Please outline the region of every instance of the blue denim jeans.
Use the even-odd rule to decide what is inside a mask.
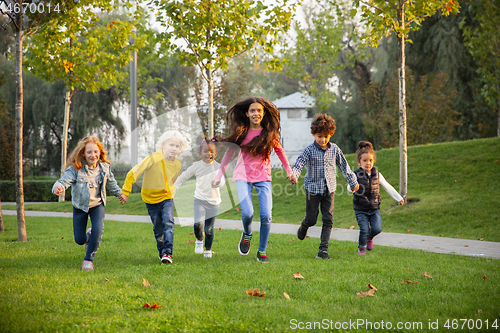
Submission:
[[[167,199],[159,203],[153,204],[145,203],[153,225],[154,234],[157,244],[157,248],[160,256],[165,253],[169,254],[173,254],[174,226],[175,226],[174,219],[174,203],[173,199]]]
[[[252,231],[251,225],[254,214],[252,199],[252,189],[255,187],[258,197],[260,209],[260,219],[261,223],[260,232],[260,239],[258,251],[262,252],[266,252],[271,225],[272,215],[272,185],[271,181],[266,181],[251,183],[237,179],[236,183],[241,209],[243,226],[245,234],[250,235]]]
[[[213,229],[218,211],[219,207],[220,206],[211,204],[207,201],[194,198],[194,234],[197,239],[203,239],[203,228],[205,233],[205,249],[211,249],[214,237],[214,231]]]
[[[89,209],[88,213],[73,206],[73,229],[75,242],[80,245],[84,245],[87,241],[89,242],[84,260],[93,261],[101,241],[103,233],[105,210],[104,204],[102,204]],[[87,233],[86,234],[88,219],[90,217],[92,230],[89,240]]]
[[[381,218],[380,214],[380,210],[375,210],[363,211],[355,210],[355,214],[358,224],[360,228],[359,238],[359,242],[358,247],[361,249],[366,249],[367,244],[367,240],[371,240],[382,231]]]

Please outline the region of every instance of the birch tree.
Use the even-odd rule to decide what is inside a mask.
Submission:
[[[406,106],[405,65],[405,47],[409,32],[418,30],[421,22],[427,17],[429,17],[439,12],[445,16],[458,13],[459,5],[458,0],[354,0],[353,3],[355,7],[350,13],[353,18],[360,10],[361,20],[366,26],[366,41],[370,44],[376,47],[381,38],[388,36],[391,32],[395,33],[398,39],[399,79],[399,141],[400,163],[400,173],[399,192],[407,203],[407,141]]]

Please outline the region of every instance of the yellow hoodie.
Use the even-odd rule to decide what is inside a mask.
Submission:
[[[144,174],[142,185],[141,194],[143,201],[149,204],[155,204],[165,200],[174,198],[176,188],[174,183],[179,175],[181,168],[181,163],[176,157],[174,161],[170,161],[165,158],[161,150],[148,156],[129,171],[122,189],[122,193],[128,196],[132,189],[132,185]]]

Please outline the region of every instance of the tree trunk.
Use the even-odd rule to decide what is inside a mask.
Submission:
[[[23,94],[22,65],[22,47],[23,41],[22,10],[17,14],[16,21],[16,47],[15,52],[16,62],[15,66],[16,84],[16,103],[15,107],[16,113],[16,134],[15,157],[16,181],[16,193],[17,213],[18,235],[18,241],[27,241],[26,226],[25,220],[24,203],[23,176]],[[19,8],[22,8],[22,0],[18,0]]]
[[[399,39],[399,141],[400,163],[400,174],[399,191],[405,202],[407,202],[407,141],[406,106],[405,76],[405,37],[403,32]],[[401,27],[404,32],[405,27],[404,4],[401,4]]]
[[[5,230],[3,218],[3,216],[1,204],[1,197],[0,199],[0,232],[4,232]]]
[[[209,139],[213,138],[214,134],[214,105],[213,107],[214,99],[214,85],[212,73],[210,69],[207,69],[207,76],[209,80],[208,83],[208,93],[209,101],[208,105],[209,109],[208,120],[208,133],[207,135]]]
[[[500,98],[498,98],[497,101],[497,137],[500,137]],[[498,89],[497,90],[500,94],[500,89]]]
[[[69,126],[69,114],[71,101],[70,98],[70,90],[67,88],[65,99],[65,103],[63,131],[63,140],[61,150],[61,172],[60,176],[64,175],[65,166],[67,158],[67,146]],[[65,191],[64,189],[58,200],[60,202],[65,202]]]

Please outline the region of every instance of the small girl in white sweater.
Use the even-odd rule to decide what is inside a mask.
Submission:
[[[219,188],[212,188],[211,183],[216,176],[221,164],[215,161],[217,154],[219,143],[216,138],[209,140],[204,135],[200,135],[196,140],[198,146],[198,153],[201,160],[194,163],[179,176],[174,184],[176,188],[179,188],[183,182],[195,175],[196,179],[196,187],[194,195],[194,233],[196,238],[195,245],[195,254],[204,254],[204,257],[212,258],[212,245],[214,237],[214,227],[215,221],[221,201],[220,191]],[[203,252],[203,228],[205,235],[205,249]],[[225,180],[223,176],[221,182],[221,186],[225,184]]]

